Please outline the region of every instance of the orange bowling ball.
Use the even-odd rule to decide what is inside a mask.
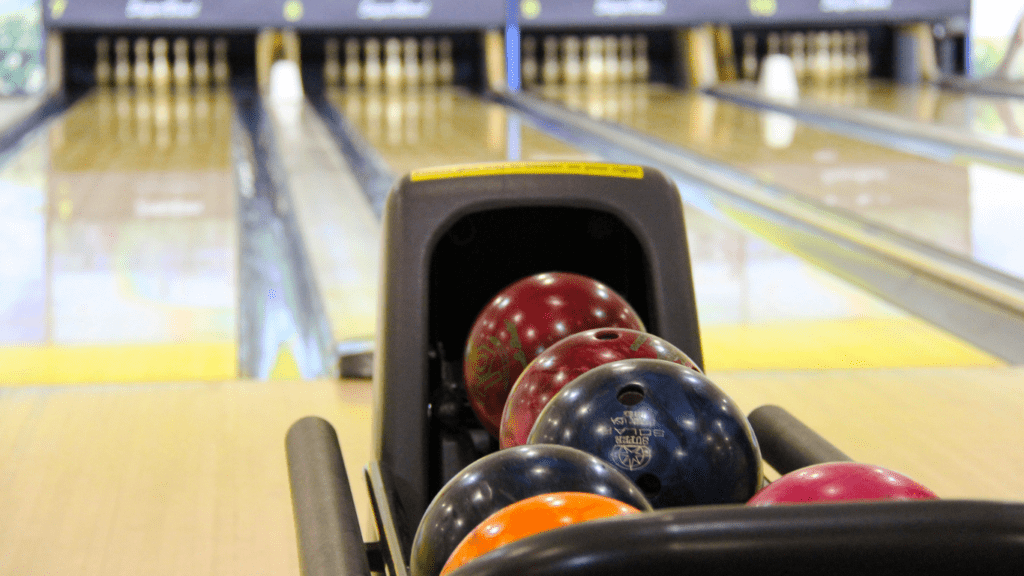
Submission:
[[[558,492],[531,497],[501,509],[489,517],[468,534],[456,548],[441,571],[441,576],[446,575],[474,559],[505,545],[535,534],[557,528],[591,520],[629,514],[639,513],[639,509],[614,499],[590,493],[570,492]]]

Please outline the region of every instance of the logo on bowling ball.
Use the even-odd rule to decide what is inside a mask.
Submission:
[[[469,356],[469,364],[477,378],[479,385],[475,388],[476,396],[481,398],[486,397],[491,389],[497,384],[501,390],[507,390],[511,388],[511,367],[514,362],[518,362],[521,368],[525,368],[527,363],[518,334],[516,326],[511,322],[506,320],[505,325],[510,337],[508,345],[504,345],[496,336],[490,336],[483,342],[478,342],[471,346]]]
[[[612,463],[625,470],[633,471],[641,469],[651,462],[652,456],[651,450],[648,446],[642,445],[637,445],[619,444],[614,447],[610,455]]]

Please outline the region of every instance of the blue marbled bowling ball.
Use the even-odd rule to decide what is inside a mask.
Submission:
[[[628,476],[642,489],[654,508],[707,504],[741,503],[747,501],[762,484],[763,470],[758,444],[748,420],[732,399],[703,374],[679,364],[657,359],[628,359],[601,365],[576,378],[553,397],[538,417],[527,442],[534,445],[556,444],[577,448],[608,461]]]

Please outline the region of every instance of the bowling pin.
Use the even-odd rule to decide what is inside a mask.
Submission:
[[[337,38],[327,38],[324,42],[324,65],[323,72],[325,85],[331,87],[339,85],[342,73],[340,59],[340,46]]]
[[[559,82],[561,74],[558,52],[558,39],[554,36],[549,35],[544,37],[543,44],[543,62],[542,75],[545,85],[553,85]]]
[[[777,54],[781,53],[781,37],[779,33],[773,32],[768,34],[767,39],[767,55]]]
[[[401,41],[395,37],[388,37],[384,43],[385,61],[384,68],[385,84],[388,89],[400,89],[404,83],[401,53]]]
[[[648,40],[646,35],[640,34],[635,36],[634,42],[635,54],[635,76],[639,82],[645,83],[649,80],[650,68],[648,53]]]
[[[747,80],[753,80],[757,79],[758,66],[757,45],[757,36],[752,33],[748,33],[743,36],[742,60],[741,65],[743,78]]]
[[[206,38],[200,37],[195,40],[193,46],[194,61],[193,68],[193,73],[195,84],[199,87],[204,89],[209,87],[210,79],[210,70],[208,57],[209,43]]]
[[[857,69],[856,36],[855,32],[848,30],[843,35],[844,76],[848,79],[854,79],[857,74]]]
[[[420,82],[420,76],[419,43],[415,37],[406,37],[403,42],[402,52],[403,58],[404,76],[405,84],[407,88],[417,87]]]
[[[135,40],[134,47],[134,58],[135,56],[133,81],[137,89],[149,89],[150,83],[149,40],[143,36]]]
[[[562,43],[562,79],[565,84],[578,84],[581,80],[582,71],[581,54],[581,43],[578,37],[570,35],[563,38]]]
[[[363,79],[365,87],[375,89],[380,87],[383,79],[380,57],[380,53],[381,47],[379,39],[370,37],[366,39],[364,43],[364,50],[365,60],[363,70]]]
[[[613,35],[606,35],[604,38],[604,80],[609,83],[617,83],[620,79],[619,61],[620,57],[617,37]]]
[[[212,71],[214,80],[219,87],[227,84],[230,73],[228,59],[228,53],[229,45],[227,39],[223,37],[217,37],[214,42],[214,57]]]
[[[421,43],[421,73],[422,81],[425,86],[435,86],[437,82],[438,71],[437,70],[437,45],[434,37],[425,37]]]
[[[96,41],[96,60],[94,68],[95,84],[100,87],[106,87],[110,85],[112,73],[112,69],[110,61],[110,44],[109,39],[105,36],[101,36]]]
[[[794,32],[790,38],[790,55],[794,70],[797,77],[798,81],[803,82],[806,78],[807,71],[806,56],[806,42],[805,35],[800,32]]]
[[[602,37],[593,35],[586,38],[584,50],[586,66],[586,79],[589,84],[596,84],[601,83],[604,79],[604,45]]]
[[[813,51],[810,56],[810,62],[811,74],[816,82],[827,82],[830,76],[830,72],[831,60],[829,50],[829,36],[828,32],[819,32],[813,35],[814,41]]]
[[[114,75],[116,85],[120,87],[126,87],[131,81],[132,72],[130,62],[130,45],[128,39],[124,37],[119,37],[115,42],[114,48],[115,50],[115,60]]]
[[[358,39],[354,37],[348,37],[345,42],[345,82],[346,86],[351,87],[359,86],[362,76],[362,68],[360,58],[360,44]]]
[[[153,42],[152,81],[154,88],[160,91],[165,91],[169,90],[171,83],[171,71],[169,59],[169,44],[166,38],[162,37],[158,37]]]
[[[864,79],[870,75],[871,63],[871,58],[868,32],[861,30],[856,33],[856,44],[857,76]]]
[[[524,36],[522,40],[521,61],[521,73],[522,83],[524,87],[530,87],[537,84],[539,68],[537,58],[537,50],[536,37],[531,36]]]
[[[450,37],[445,36],[440,39],[438,46],[438,76],[442,85],[450,85],[454,81],[455,73],[455,65],[453,53],[453,43]]]
[[[191,75],[189,59],[189,48],[187,39],[183,37],[179,37],[174,40],[173,49],[174,57],[173,72],[175,85],[178,90],[184,90],[189,87],[191,79]]]
[[[635,55],[633,49],[633,38],[628,35],[622,35],[619,39],[619,47],[620,51],[619,64],[619,76],[622,81],[628,83],[634,81],[634,71]]]
[[[845,73],[845,59],[843,49],[843,35],[841,31],[832,31],[829,36],[830,56],[830,80],[838,82],[843,80]]]

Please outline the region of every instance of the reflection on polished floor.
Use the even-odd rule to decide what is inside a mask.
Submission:
[[[5,242],[18,249],[4,251],[4,274],[9,276],[0,289],[0,339],[0,381],[23,384],[53,382],[105,382],[229,378],[235,376],[237,236],[233,177],[230,156],[231,104],[227,93],[217,92],[179,98],[97,90],[82,100],[38,135],[1,172]]]
[[[585,86],[545,87],[539,94],[597,118],[609,120],[757,176],[762,182],[777,185],[837,209],[847,211],[1018,278],[1024,278],[1024,256],[1001,249],[1020,238],[1017,225],[1006,215],[1024,213],[1024,196],[1014,193],[1024,181],[1024,172],[983,162],[960,164],[942,163],[816,129],[784,115],[750,109],[698,93],[685,92],[662,86]],[[957,97],[946,93],[948,101]]]

